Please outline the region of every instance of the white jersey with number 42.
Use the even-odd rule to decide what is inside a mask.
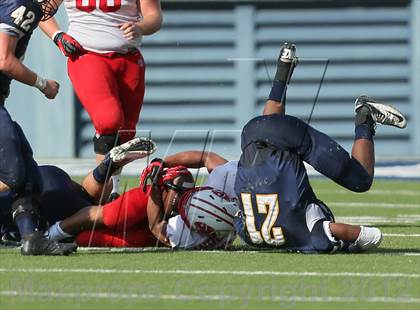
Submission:
[[[123,33],[119,28],[121,24],[128,22],[135,22],[141,19],[140,10],[138,7],[137,0],[65,0],[65,5],[69,20],[69,25],[68,34],[72,36],[87,50],[102,53],[116,52],[125,53],[130,49],[134,48],[138,48],[141,42],[141,37],[134,40],[128,40],[124,38]]]

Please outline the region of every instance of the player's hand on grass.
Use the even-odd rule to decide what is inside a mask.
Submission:
[[[42,92],[48,99],[54,99],[58,93],[59,91],[59,87],[60,87],[59,83],[53,80],[46,80],[46,85]]]
[[[124,37],[128,40],[133,40],[138,38],[142,36],[142,31],[139,25],[135,22],[127,22],[120,25],[120,30],[124,31],[123,32]]]
[[[63,55],[67,57],[74,58],[79,56],[84,53],[84,49],[83,48],[78,41],[71,36],[64,32],[56,32],[53,36],[53,40],[63,54]]]

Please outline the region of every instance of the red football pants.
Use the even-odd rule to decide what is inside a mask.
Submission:
[[[139,247],[154,246],[158,244],[155,238],[149,229],[147,218],[147,207],[148,195],[139,188],[135,188],[125,193],[115,200],[107,204],[103,208],[103,221],[106,227],[105,229],[90,231],[85,231],[78,235],[77,240],[78,244],[82,246],[127,247]]]
[[[121,54],[113,53],[102,55],[89,52],[74,60],[68,58],[68,73],[76,93],[79,99],[91,118],[97,134],[102,135],[107,135],[116,134],[120,131],[121,144],[131,139],[135,136],[135,131],[144,97],[145,87],[145,66],[143,58],[140,52],[130,53],[125,55]]]

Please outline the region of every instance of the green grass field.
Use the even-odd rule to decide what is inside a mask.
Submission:
[[[320,198],[331,207],[339,221],[379,226],[385,235],[380,249],[370,254],[309,255],[281,253],[273,251],[247,251],[238,243],[228,252],[189,252],[147,249],[122,253],[118,251],[102,250],[80,250],[78,254],[70,257],[22,257],[16,249],[0,249],[0,309],[213,309],[420,309],[420,182],[392,181],[377,181],[369,193],[353,194],[327,181],[314,179],[313,185]]]

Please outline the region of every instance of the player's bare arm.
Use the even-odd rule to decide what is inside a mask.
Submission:
[[[165,189],[157,183],[151,186],[151,192],[147,206],[147,214],[150,230],[157,239],[166,245],[170,246],[170,244],[166,234],[167,222],[172,212],[177,205],[181,196],[189,186],[187,184],[193,185],[193,179],[191,175],[176,175],[175,173],[174,178],[166,177],[165,185]]]
[[[219,155],[213,152],[195,151],[187,151],[178,153],[165,157],[163,160],[166,167],[174,167],[180,165],[190,168],[199,168],[206,167],[209,173],[218,166],[225,164],[227,160]]]
[[[18,38],[4,33],[0,33],[0,71],[2,72],[11,78],[27,85],[38,88],[49,99],[54,99],[58,92],[59,88],[59,84],[55,81],[42,78],[25,66],[20,60],[15,57],[15,51],[18,40]]]
[[[41,21],[38,26],[49,38],[52,38],[55,32],[60,30],[60,28],[56,21],[54,17],[53,17],[45,21]],[[63,0],[56,0],[57,7],[58,7],[62,4]]]
[[[163,22],[162,12],[160,2],[159,0],[138,0],[138,4],[139,12],[142,16],[141,20],[137,22],[129,22],[122,24],[120,28],[123,32],[126,39],[131,40],[135,39],[143,35],[150,35],[155,33],[160,30]]]
[[[72,37],[60,29],[60,27],[54,17],[39,23],[39,27],[44,33],[47,37],[51,38],[63,54],[64,56],[69,57],[75,57],[81,54],[84,50],[82,46]],[[59,7],[63,0],[57,0],[56,2]]]
[[[162,190],[158,185],[153,185],[151,189],[151,193],[148,200],[147,209],[147,214],[149,226],[150,230],[157,239],[164,244],[170,246],[169,240],[168,240],[166,232],[167,224],[167,217],[170,215],[165,212],[164,204],[162,197]]]

